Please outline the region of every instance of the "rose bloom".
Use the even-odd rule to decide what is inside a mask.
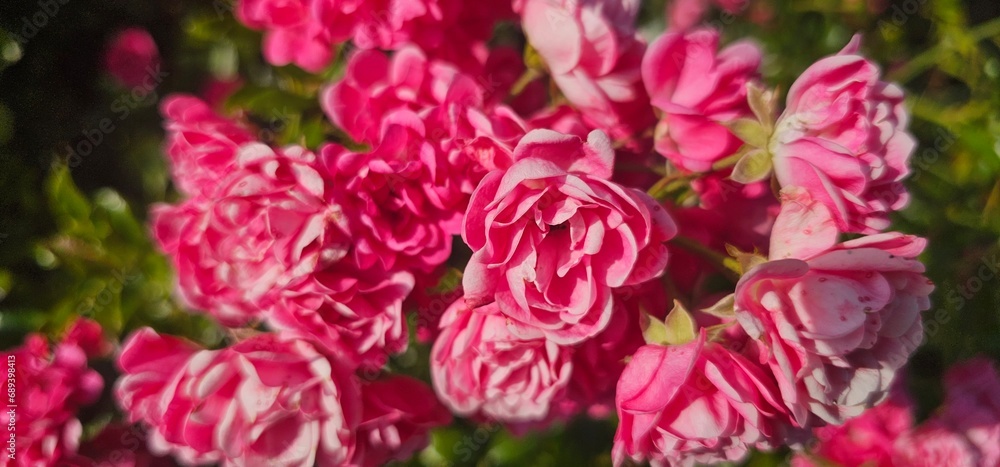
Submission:
[[[351,260],[345,259],[330,267],[312,274],[305,280],[285,290],[273,300],[267,319],[270,325],[288,335],[297,335],[314,340],[337,354],[342,361],[354,366],[364,366],[366,370],[384,367],[391,355],[405,351],[408,344],[408,334],[402,303],[414,288],[414,279],[411,273],[401,271],[389,273],[373,268],[362,270],[350,265]]]
[[[631,0],[516,0],[513,9],[520,14],[524,31],[531,45],[545,61],[553,79],[568,101],[581,112],[591,127],[608,131],[615,140],[627,140],[649,128],[655,119],[642,83],[639,71],[645,46],[635,33],[635,22],[641,2]]]
[[[735,298],[736,315],[740,323],[753,338],[761,339],[768,350],[766,358],[779,381],[783,400],[801,426],[818,426],[824,422],[838,424],[883,401],[896,374],[922,340],[921,311],[928,309],[933,284],[923,275],[924,267],[916,258],[926,245],[924,239],[896,233],[879,234],[837,243],[838,231],[834,220],[823,203],[814,200],[802,189],[782,190],[782,209],[775,223],[770,243],[770,260],[752,267],[738,282]]]
[[[501,70],[489,70],[488,80],[465,73],[449,63],[428,58],[420,49],[410,46],[397,51],[391,59],[381,52],[365,50],[354,53],[348,61],[344,78],[323,90],[321,100],[325,113],[355,140],[373,146],[371,158],[392,165],[410,165],[404,176],[420,186],[423,197],[432,207],[451,215],[445,229],[457,234],[458,219],[467,208],[469,196],[488,171],[509,166],[513,144],[525,134],[524,122],[509,108],[498,104],[511,84],[508,79],[493,79]],[[501,60],[505,49],[501,49],[489,57]],[[413,134],[417,139],[403,140],[405,134]]]
[[[156,80],[159,76],[160,57],[157,45],[148,31],[140,28],[128,28],[116,34],[111,40],[105,53],[104,60],[105,70],[109,73],[122,85],[128,87],[137,87],[142,86],[149,88],[157,84]]]
[[[472,310],[464,299],[458,299],[441,317],[441,332],[434,344],[430,359],[432,378],[438,396],[454,413],[464,416],[481,415],[490,419],[508,423],[538,422],[549,418],[551,405],[561,397],[569,380],[572,368],[570,351],[539,335],[522,338],[511,333],[495,303]]]
[[[491,38],[496,21],[511,19],[513,15],[509,0],[485,0],[474,2],[459,0],[368,0],[366,5],[371,11],[364,16],[357,18],[358,25],[355,31],[354,44],[363,49],[397,50],[410,44],[414,44],[424,50],[432,53],[438,58],[449,61],[473,72],[477,72],[489,53],[486,42]]]
[[[115,391],[119,403],[132,422],[140,421],[150,428],[150,448],[157,454],[169,452],[185,463],[221,462],[225,465],[259,465],[263,463],[309,466],[341,465],[351,458],[354,448],[354,427],[358,425],[360,403],[357,384],[348,370],[306,341],[283,338],[274,334],[259,334],[222,350],[203,350],[186,341],[158,334],[144,327],[132,335],[124,345],[118,360],[122,374]]]
[[[909,118],[905,109],[903,90],[896,85],[881,81],[878,67],[859,54],[860,37],[856,36],[839,54],[825,58],[809,67],[788,90],[786,109],[778,120],[768,148],[773,157],[775,176],[782,187],[797,186],[805,188],[829,209],[841,231],[871,234],[885,229],[889,226],[888,213],[905,207],[909,197],[901,182],[908,173],[908,161],[915,147],[915,139],[906,130]]]
[[[749,42],[738,42],[718,51],[720,33],[713,29],[700,29],[689,32],[668,32],[651,44],[642,62],[642,77],[653,106],[663,112],[655,133],[655,149],[678,167],[686,170],[705,172],[710,171],[713,164],[735,153],[744,143],[723,125],[736,119],[753,116],[747,101],[747,84],[758,79],[762,53],[756,45]]]
[[[425,190],[424,164],[410,157],[413,153],[422,154],[433,152],[421,131],[423,127],[411,111],[397,113],[398,120],[385,122],[386,135],[372,153],[355,153],[336,145],[327,145],[320,152],[327,167],[324,176],[339,188],[333,195],[333,202],[342,207],[347,228],[352,234],[352,255],[358,267],[388,270],[408,270],[429,273],[446,261],[451,253],[452,235],[457,229],[457,214],[453,211],[439,209],[430,202]]]
[[[979,466],[984,467],[1000,465],[1000,375],[995,364],[987,358],[976,358],[951,367],[945,375],[946,398],[944,411],[938,417],[956,432],[964,435],[979,457]]]
[[[240,0],[235,11],[237,19],[247,27],[265,32],[262,50],[266,61],[277,66],[294,64],[308,71],[316,73],[321,71],[330,63],[334,44],[346,40],[353,32],[357,19],[351,18],[366,2],[359,0]]]
[[[676,227],[664,209],[644,192],[619,186],[608,180],[612,173],[614,153],[606,136],[598,131],[591,132],[587,140],[546,130],[535,130],[527,134],[514,149],[514,163],[509,169],[490,172],[473,194],[463,227],[462,237],[474,252],[462,276],[466,299],[478,304],[496,301],[501,312],[515,323],[515,334],[534,334],[537,330],[560,345],[577,343],[600,332],[612,317],[612,288],[641,283],[659,276],[666,266],[667,252],[663,243],[676,233]]]
[[[363,466],[379,466],[393,460],[404,461],[428,445],[430,429],[451,424],[451,414],[441,405],[431,388],[421,381],[405,376],[392,376],[363,385],[362,389],[363,409],[361,423],[357,430],[358,445],[351,464]]]
[[[616,433],[613,454],[615,465],[621,465],[627,457],[636,461],[649,460],[655,465],[687,465],[740,460],[754,447],[765,448],[780,443],[791,420],[783,406],[777,384],[765,368],[715,342],[708,342],[703,328],[695,340],[681,345],[646,345],[635,353],[619,379],[616,402],[620,422]]]
[[[345,232],[339,207],[327,202],[325,182],[318,172],[314,155],[298,146],[276,151],[262,144],[254,143],[241,147],[234,167],[219,182],[219,189],[212,198],[195,197],[175,206],[158,205],[153,208],[152,231],[160,247],[171,259],[178,274],[178,291],[185,302],[193,308],[206,311],[227,324],[241,324],[260,315],[268,294],[280,293],[282,289],[346,255],[350,239]]]
[[[29,334],[22,346],[4,352],[4,365],[13,364],[16,392],[13,396],[16,409],[6,408],[0,414],[0,421],[5,428],[13,421],[15,429],[9,436],[16,436],[16,453],[12,459],[6,451],[7,434],[4,435],[5,452],[0,457],[0,465],[51,465],[63,459],[72,458],[79,446],[82,426],[76,415],[79,409],[97,401],[104,386],[101,376],[88,367],[88,358],[98,357],[107,350],[99,325],[91,320],[80,319],[72,324],[62,339],[51,348],[46,338],[40,334]],[[10,410],[16,412],[12,421]]]
[[[954,431],[940,423],[932,420],[896,440],[893,461],[893,465],[910,467],[939,467],[943,466],[970,467],[980,466],[984,467],[997,465],[981,463],[977,451],[962,434]]]
[[[206,103],[195,97],[183,94],[172,94],[163,101],[160,108],[165,121],[166,138],[165,151],[170,161],[173,182],[181,192],[190,197],[214,195],[219,189],[221,180],[237,166],[237,155],[240,147],[256,140],[251,132],[238,124],[215,113]]]
[[[814,433],[819,445],[809,454],[797,454],[792,461],[793,467],[823,467],[828,461],[844,467],[893,467],[894,445],[899,438],[911,430],[914,426],[913,405],[899,378],[890,392],[890,397],[880,404],[841,425],[830,425],[816,429]]]
[[[606,418],[615,412],[615,393],[618,380],[630,357],[641,347],[645,345],[640,324],[642,313],[648,313],[662,319],[669,307],[669,302],[662,284],[658,281],[650,281],[639,285],[617,289],[614,293],[614,309],[612,318],[607,327],[597,335],[571,348],[573,369],[564,397],[557,401],[558,415],[563,419],[569,419],[579,413],[585,413],[592,418]]]

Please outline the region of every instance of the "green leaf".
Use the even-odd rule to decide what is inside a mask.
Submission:
[[[663,345],[681,345],[693,341],[696,337],[696,325],[692,317],[679,301],[675,300],[673,308],[663,322],[658,319],[643,312],[640,324],[643,330],[644,339],[648,344]]]
[[[664,322],[648,314],[644,313],[641,316],[640,324],[642,328],[645,342],[649,344],[664,345],[668,345],[668,337],[669,333]]]
[[[735,313],[734,309],[735,303],[735,294],[729,294],[721,299],[710,307],[700,310],[711,315],[726,319],[734,317]]]
[[[76,187],[70,175],[68,168],[64,166],[60,166],[51,173],[46,185],[50,208],[61,230],[74,232],[91,236],[94,232],[94,227],[90,218],[93,210],[89,201]]]
[[[728,254],[733,257],[738,264],[738,268],[741,275],[746,273],[756,266],[764,263],[768,261],[768,258],[760,254],[756,249],[751,253],[742,251],[736,247],[730,244],[726,244],[726,249]]]
[[[777,119],[777,112],[778,104],[777,97],[778,93],[774,90],[766,89],[755,83],[747,83],[747,93],[748,103],[752,111],[767,133],[771,132]]]
[[[691,314],[687,311],[679,301],[675,300],[674,307],[665,319],[666,339],[667,343],[674,345],[678,345],[685,344],[692,341],[697,337],[696,326]]]
[[[748,145],[755,148],[766,148],[770,135],[770,131],[762,125],[759,121],[748,118],[741,118],[726,123],[725,125],[732,133],[738,137]]]
[[[773,165],[771,156],[767,151],[760,149],[756,149],[747,153],[739,160],[734,168],[730,178],[738,183],[747,184],[761,181],[768,177],[771,173]]]

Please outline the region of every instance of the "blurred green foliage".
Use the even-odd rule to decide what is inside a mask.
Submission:
[[[150,204],[175,200],[161,151],[162,133],[155,101],[169,92],[200,92],[208,79],[243,79],[243,87],[227,100],[227,109],[258,125],[261,139],[280,144],[295,142],[315,147],[321,140],[342,137],[323,117],[315,95],[339,70],[316,77],[293,67],[274,68],[262,63],[259,50],[260,34],[239,26],[227,1],[164,0],[153,2],[71,0],[28,43],[19,45],[10,33],[20,31],[22,19],[39,9],[35,1],[5,0],[0,7],[0,326],[0,348],[18,346],[26,333],[37,331],[56,336],[76,314],[99,321],[112,339],[119,339],[137,327],[147,325],[213,346],[222,344],[226,336],[208,319],[185,312],[172,296],[173,272],[151,243],[145,225]],[[940,402],[942,372],[952,363],[981,353],[1000,361],[1000,273],[985,274],[1000,256],[1000,4],[995,0],[754,0],[744,14],[735,17],[717,12],[711,19],[729,41],[751,36],[767,50],[766,80],[784,90],[814,60],[839,50],[856,31],[864,34],[863,51],[882,65],[888,77],[905,87],[920,147],[914,157],[910,207],[894,217],[894,229],[927,237],[931,243],[922,259],[937,286],[932,309],[925,314],[928,340],[908,366],[911,384],[924,416]],[[433,434],[433,444],[409,465],[609,465],[613,422],[580,420],[544,433],[517,437],[493,425],[463,421]],[[138,102],[92,152],[75,160],[66,156],[102,119],[115,116],[113,102],[129,94],[101,72],[101,56],[105,42],[120,28],[142,26],[153,33],[163,56],[166,79],[149,97]],[[644,3],[642,29],[650,37],[662,31],[663,0]],[[84,419],[92,427],[107,421],[112,404],[108,397]],[[775,465],[783,461],[781,453],[753,457],[750,466]],[[98,362],[103,374],[114,376],[110,362]],[[414,349],[417,360],[426,361],[426,346]]]

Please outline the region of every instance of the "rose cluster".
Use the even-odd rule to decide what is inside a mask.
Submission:
[[[313,73],[336,69],[335,79],[316,90],[315,108],[325,116],[324,142],[280,145],[261,137],[252,120],[241,113],[225,114],[193,95],[172,95],[161,104],[167,135],[165,150],[181,200],[153,207],[150,231],[176,270],[176,296],[186,307],[209,315],[229,331],[225,346],[209,348],[146,328],[133,332],[119,352],[115,397],[130,421],[146,428],[150,450],[191,464],[372,465],[407,458],[427,445],[431,429],[450,423],[452,414],[526,431],[578,416],[618,416],[613,461],[679,465],[741,460],[750,450],[805,443],[812,429],[845,423],[882,402],[922,336],[921,316],[933,288],[918,260],[926,241],[890,230],[889,215],[908,203],[903,181],[914,146],[900,88],[882,80],[879,68],[861,54],[860,37],[806,69],[783,98],[763,80],[764,52],[750,40],[723,44],[718,30],[695,26],[709,2],[679,2],[670,9],[670,29],[648,44],[635,29],[640,2],[630,0],[239,0],[236,18],[263,33],[263,56],[274,65],[294,64]],[[413,361],[395,357],[431,339],[429,384],[406,375]],[[737,12],[739,1],[718,4]]]
[[[5,450],[0,459],[0,465],[45,465],[52,460],[75,455],[80,447],[80,439],[83,427],[77,415],[78,410],[97,401],[104,387],[104,381],[100,374],[88,366],[88,360],[106,355],[111,349],[102,336],[101,327],[93,321],[81,319],[70,325],[59,342],[52,346],[41,334],[30,334],[20,347],[4,352],[4,362],[14,370],[7,380],[13,390],[5,393],[5,409],[0,415],[0,422],[4,426],[5,440],[13,440],[12,444],[5,443]]]
[[[816,443],[810,452],[798,454],[792,461],[793,467],[810,467],[832,462],[845,467],[867,465],[880,467],[907,466],[937,466],[946,465],[980,467],[1000,466],[1000,376],[995,365],[989,359],[977,358],[956,365],[949,369],[944,378],[945,393],[944,404],[930,418],[919,425],[915,424],[914,405],[900,381],[895,384],[887,401],[840,426],[828,426],[816,430]]]

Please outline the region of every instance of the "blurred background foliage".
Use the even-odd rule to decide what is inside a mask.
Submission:
[[[210,82],[241,80],[241,88],[225,101],[226,110],[258,125],[260,139],[280,144],[296,142],[313,146],[338,134],[323,118],[315,97],[320,86],[338,74],[336,67],[317,77],[292,67],[272,68],[260,59],[260,34],[241,27],[232,16],[233,0],[161,0],[142,2],[119,0],[58,0],[59,10],[22,43],[24,20],[41,10],[37,0],[4,0],[0,6],[0,313],[0,348],[17,347],[26,333],[39,331],[56,337],[76,314],[97,319],[112,339],[119,339],[135,328],[148,325],[213,346],[223,343],[225,336],[210,320],[185,312],[172,297],[173,272],[149,239],[146,224],[150,204],[176,200],[161,150],[163,132],[156,102],[171,92],[203,93]],[[894,229],[927,237],[931,244],[922,258],[937,287],[931,310],[926,313],[927,341],[909,365],[910,384],[925,417],[941,399],[940,378],[947,365],[980,354],[1000,362],[1000,272],[994,272],[1000,255],[1000,2],[993,0],[752,0],[745,12],[736,16],[715,12],[709,22],[723,30],[728,41],[751,36],[767,50],[766,80],[784,90],[812,62],[841,48],[856,31],[864,34],[863,51],[882,65],[888,77],[907,89],[913,129],[921,143],[912,160],[911,206],[895,216]],[[613,423],[581,420],[540,434],[517,438],[494,425],[461,421],[434,434],[432,447],[411,462],[415,465],[609,465]],[[149,29],[159,46],[164,80],[148,93],[125,89],[106,75],[101,64],[106,43],[118,30],[134,26]],[[663,30],[663,0],[644,2],[641,31],[651,39]],[[82,415],[91,432],[114,411],[109,398]],[[778,465],[784,456],[780,453],[752,457],[750,465]],[[88,155],[70,153],[85,139],[95,140]],[[109,381],[115,374],[111,362],[97,363]],[[426,363],[426,346],[413,350]],[[100,123],[110,118],[112,130]]]

